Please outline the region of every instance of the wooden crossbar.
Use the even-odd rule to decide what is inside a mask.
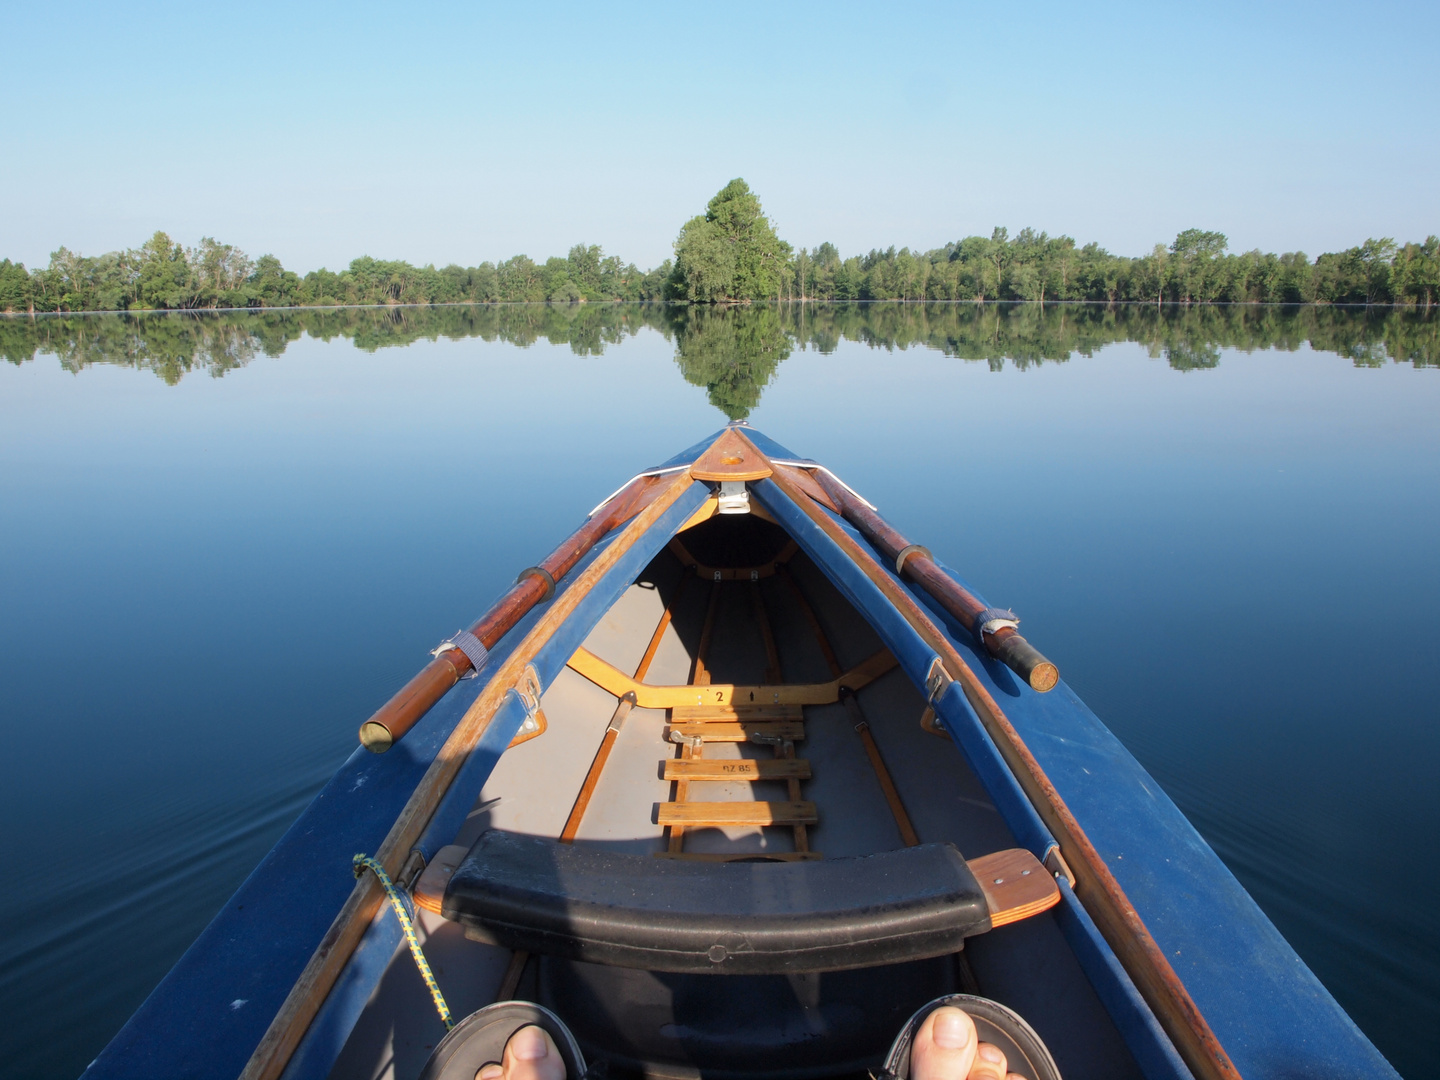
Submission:
[[[716,781],[749,781],[812,778],[809,760],[780,758],[775,760],[761,759],[703,759],[689,760],[669,759],[664,761],[664,780]]]
[[[815,705],[831,704],[840,701],[840,687],[858,690],[891,670],[898,663],[888,650],[882,650],[830,682],[814,684],[746,685],[723,684],[662,686],[638,682],[581,646],[567,663],[570,668],[617,697],[634,692],[638,708],[657,709],[704,706]]]
[[[773,802],[751,801],[716,802],[689,801],[658,804],[658,825],[682,825],[687,827],[752,826],[814,824],[818,821],[815,804],[811,802]]]

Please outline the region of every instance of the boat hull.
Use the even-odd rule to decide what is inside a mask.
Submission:
[[[1064,682],[1040,694],[995,660],[922,589],[886,567],[889,582],[920,606],[996,702],[1078,822],[1242,1076],[1295,1075],[1328,1078],[1395,1075],[1159,786]],[[353,894],[347,866],[354,852],[377,850],[454,731],[499,669],[544,616],[550,601],[529,612],[493,649],[482,677],[458,683],[389,754],[353,754],[95,1063],[90,1075],[232,1077],[241,1074],[316,957],[335,944],[335,923]],[[1118,1039],[1134,1071],[1151,1078],[1192,1075],[1111,943],[1062,873],[1059,905],[1045,916],[994,931],[967,944],[967,962],[988,992],[1026,1015],[1052,1015],[1073,1040],[1055,1050],[1067,1076],[1085,1074],[1084,1056],[1114,1053],[1102,1040]],[[811,565],[865,619],[914,687],[925,687],[936,650],[836,540],[835,529],[863,547],[865,540],[843,518],[821,507],[835,528],[824,528],[772,479],[749,483],[753,504],[788,532]],[[380,907],[342,961],[333,985],[316,988],[313,1015],[282,1073],[291,1078],[330,1076],[401,960],[401,934],[393,916]],[[542,687],[554,685],[574,653],[712,492],[697,480],[609,570],[530,660]],[[1016,844],[1043,858],[1055,849],[1055,837],[964,694],[955,686],[934,699],[934,708]],[[500,704],[415,845],[427,861],[460,832],[498,762],[526,719],[525,703],[513,692]],[[662,995],[640,975],[619,975],[612,969],[558,978],[559,961],[541,964],[529,989],[562,1009],[582,1007],[575,995],[621,993],[604,980],[640,979],[623,992],[647,1018],[610,1026],[621,1034],[654,1028]],[[913,969],[886,999],[890,1012],[954,989],[940,969]],[[1055,983],[1038,976],[1061,950],[1084,976],[1088,993],[1057,1003]],[[823,989],[787,986],[791,996],[813,992],[817,1008],[854,1009],[860,994],[840,976]],[[661,1029],[696,1031],[693,1040],[716,1041],[671,994]],[[797,1030],[783,1010],[771,1009],[773,1023],[755,1022],[779,1054]],[[672,1047],[638,1048],[610,1047],[619,1061],[677,1060]],[[746,436],[770,458],[794,460],[790,452],[747,428]],[[756,1074],[719,1052],[707,1075]],[[820,1071],[852,1063],[842,1040]],[[712,437],[666,465],[694,462],[712,445]],[[608,541],[598,544],[574,570],[578,576],[605,551]],[[724,1012],[732,1029],[745,1010],[734,1002]],[[751,995],[785,996],[774,982]],[[605,1032],[586,1033],[591,1045],[603,1043]],[[787,1076],[807,1068],[798,1058]],[[708,993],[734,994],[737,984]]]

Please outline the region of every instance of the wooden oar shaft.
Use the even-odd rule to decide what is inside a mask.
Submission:
[[[453,648],[442,651],[372,716],[359,730],[360,742],[373,752],[382,753],[401,738],[473,667],[464,652]],[[558,583],[607,533],[643,509],[661,489],[658,477],[639,477],[605,504],[538,565]],[[492,648],[521,618],[548,595],[551,585],[540,574],[523,575],[469,630],[488,649]]]
[[[922,550],[915,550],[904,559],[901,574],[914,580],[973,634],[977,616],[986,610],[986,605],[952,579]],[[982,633],[987,652],[1019,674],[1035,691],[1046,692],[1058,683],[1058,669],[1012,627],[1001,627],[994,632]],[[901,552],[911,547],[910,543],[875,511],[861,502],[821,470],[815,470],[815,478],[844,517],[893,563]]]

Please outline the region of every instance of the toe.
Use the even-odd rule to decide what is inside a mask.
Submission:
[[[912,1045],[910,1074],[913,1080],[968,1080],[976,1057],[977,1041],[974,1024],[970,1017],[960,1009],[946,1006],[933,1011],[920,1026]]]
[[[503,1080],[565,1080],[566,1075],[564,1063],[555,1044],[547,1032],[537,1026],[531,1025],[519,1030],[512,1035],[505,1048],[503,1074]]]
[[[1000,1049],[992,1044],[981,1042],[978,1046],[974,1062],[966,1080],[1003,1080],[1007,1076],[1005,1055]]]

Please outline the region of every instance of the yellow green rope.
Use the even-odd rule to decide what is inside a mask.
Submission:
[[[447,1031],[454,1027],[450,1012],[446,1002],[421,948],[410,914],[406,909],[403,897],[379,862],[363,853],[358,853],[353,858],[355,877],[361,877],[367,868],[373,872],[384,889],[400,923],[421,976],[431,994],[433,1000]]]

